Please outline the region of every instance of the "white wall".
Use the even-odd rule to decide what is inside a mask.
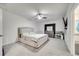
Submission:
[[[40,31],[38,32],[44,33],[44,25],[47,24],[51,24],[56,23],[56,31],[64,31],[64,27],[62,17],[61,19],[57,19],[46,21],[37,23],[40,24],[37,26],[39,26],[38,30]]]
[[[0,7],[0,35],[3,35],[2,30],[2,9]],[[0,56],[2,56],[2,43],[3,37],[0,37]]]
[[[2,9],[0,7],[0,35],[4,34],[2,32]]]
[[[74,55],[74,46],[73,35],[72,37],[73,33],[72,34],[73,26],[72,28],[73,24],[72,22],[73,18],[73,4],[69,4],[71,5],[69,6],[65,17],[69,18],[68,19],[68,28],[65,33],[65,41],[69,50],[72,55]]]
[[[77,42],[79,42],[79,34],[74,34],[74,40]]]
[[[3,32],[4,36],[3,45],[12,43],[16,41],[17,37],[17,31],[18,27],[31,27],[35,29],[36,29],[36,23],[33,21],[26,19],[22,17],[9,12],[4,10],[3,13]]]

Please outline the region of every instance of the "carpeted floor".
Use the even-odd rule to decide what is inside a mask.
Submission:
[[[29,46],[18,42],[16,43],[4,46],[5,57],[6,56],[70,56],[71,55],[68,50],[64,41],[64,40],[57,39],[51,38],[50,38],[48,42],[47,42],[42,46],[38,49],[33,48]]]

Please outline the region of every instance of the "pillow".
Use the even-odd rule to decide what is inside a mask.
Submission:
[[[28,34],[35,34],[35,32],[31,32]]]
[[[23,33],[24,36],[31,34],[28,32],[27,33]]]

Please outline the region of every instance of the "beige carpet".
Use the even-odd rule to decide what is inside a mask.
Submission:
[[[20,43],[15,43],[10,45],[6,45],[4,48],[5,52],[5,56],[70,56],[70,54],[65,44],[64,40],[56,39],[50,38],[50,40],[38,49],[33,48],[27,45]]]

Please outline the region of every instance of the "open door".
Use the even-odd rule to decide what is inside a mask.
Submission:
[[[47,33],[49,37],[55,38],[55,24],[45,24],[44,32],[46,35]]]

